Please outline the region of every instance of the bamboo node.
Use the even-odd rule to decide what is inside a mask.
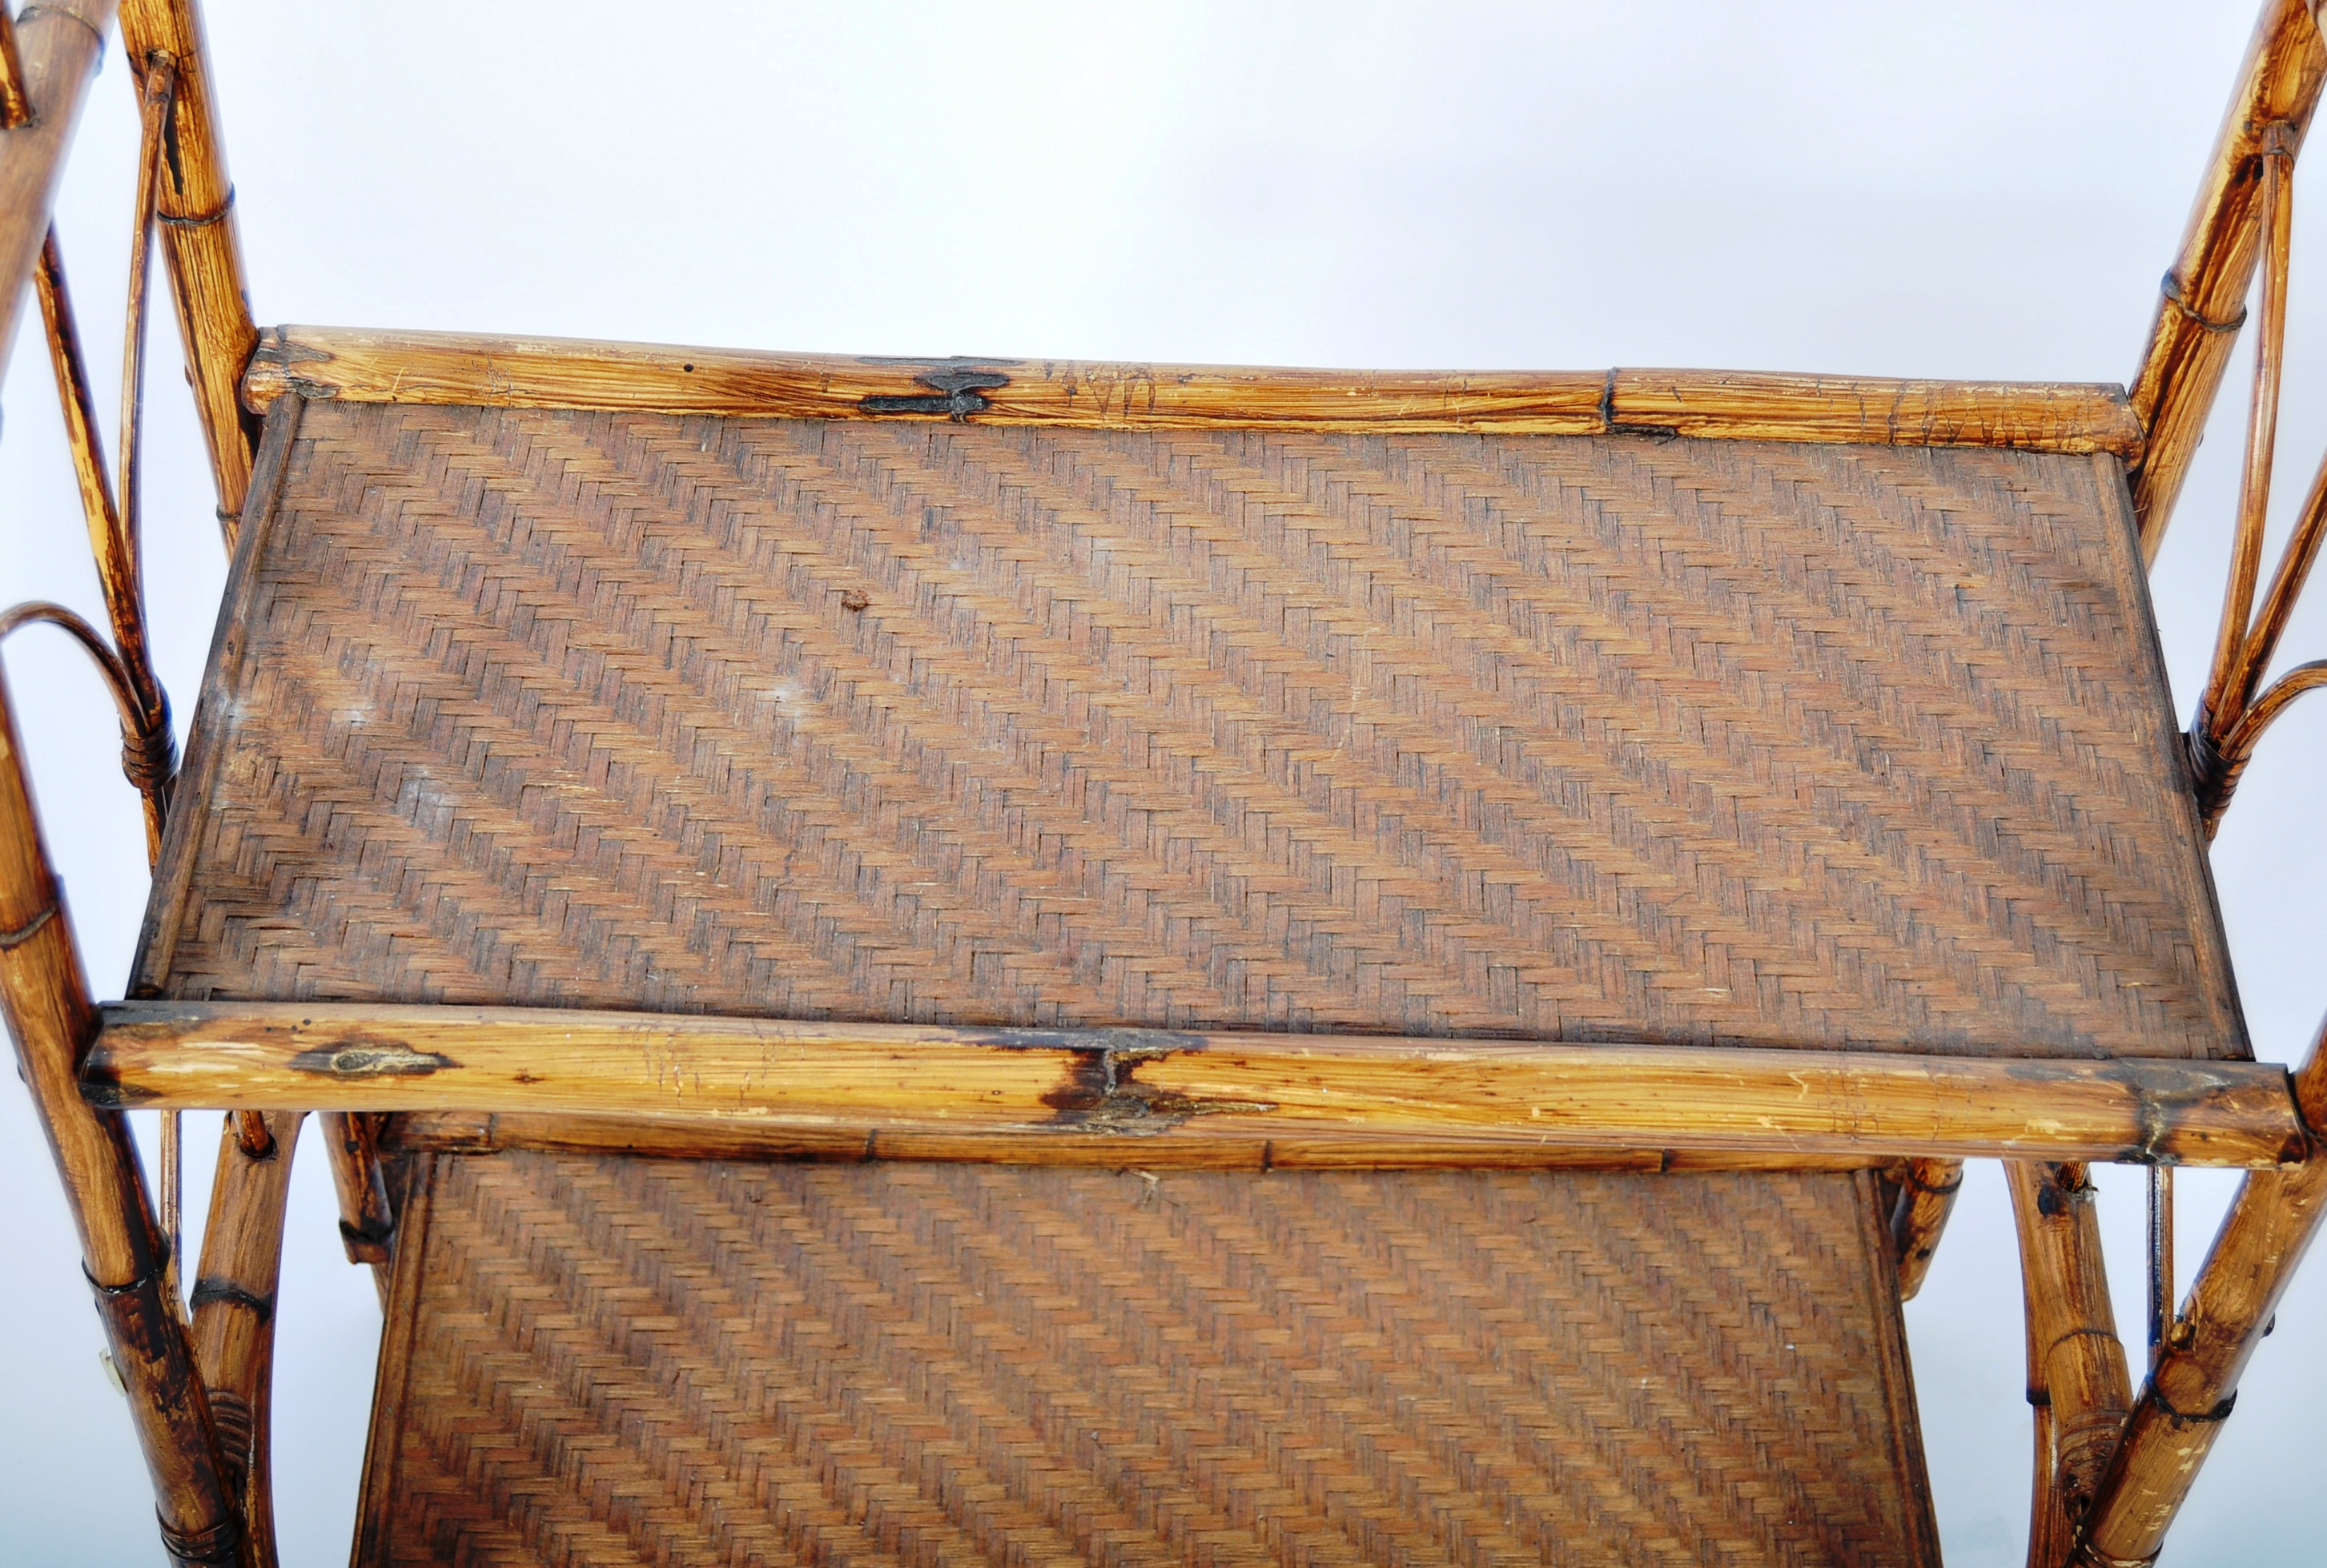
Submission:
[[[236,196],[235,187],[229,186],[225,197],[217,207],[204,214],[175,215],[156,211],[155,219],[159,224],[173,228],[189,229],[209,227],[227,219],[235,203]]]
[[[238,1563],[242,1543],[242,1522],[238,1515],[229,1513],[211,1527],[185,1534],[176,1531],[157,1516],[157,1524],[166,1552],[179,1564],[222,1565]]]
[[[342,1218],[338,1224],[344,1249],[350,1265],[386,1265],[392,1261],[391,1246],[395,1231],[393,1222],[369,1222],[360,1227]]]
[[[0,934],[0,951],[12,949],[29,940],[51,919],[58,914],[57,905],[51,901],[23,925],[11,931]]]
[[[101,70],[107,39],[104,32],[86,17],[71,10],[35,4],[24,6],[17,14],[16,24],[20,31],[36,18],[46,16],[59,17],[75,23],[91,34],[98,42],[98,66]]]
[[[264,1296],[255,1293],[231,1279],[203,1277],[197,1281],[191,1293],[190,1303],[195,1310],[212,1303],[242,1307],[251,1312],[262,1322],[271,1318],[274,1309],[272,1293]]]
[[[2183,285],[2177,271],[2170,270],[2163,276],[2162,297],[2166,303],[2206,331],[2220,334],[2234,334],[2242,329],[2247,321],[2248,312],[2242,303],[2234,316],[2227,320],[2215,320],[2188,303],[2183,294]]]
[[[2196,1414],[2185,1413],[2176,1409],[2156,1386],[2154,1381],[2145,1395],[2150,1402],[2178,1426],[2218,1423],[2227,1419],[2231,1413],[2237,1399],[2237,1391],[2233,1390],[2209,1411]]]

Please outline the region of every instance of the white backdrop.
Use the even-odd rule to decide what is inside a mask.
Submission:
[[[965,6],[526,3],[324,6],[304,0],[211,0],[211,42],[258,320],[552,334],[806,350],[1394,367],[1703,366],[1922,376],[2107,380],[2129,376],[2253,19],[2250,1],[1979,0],[1940,7],[1848,5]],[[29,1103],[0,1090],[0,1255],[18,1261],[0,1302],[0,1563],[158,1562],[145,1488]],[[2000,1177],[1978,1164],[1910,1326],[1934,1490],[1951,1563],[2016,1564],[2024,1542],[2028,1452],[2016,1266]],[[282,1302],[276,1450],[285,1562],[333,1563],[347,1552],[378,1320],[369,1282],[341,1260],[325,1165],[311,1134],[301,1158]],[[2303,824],[2327,750],[2327,701],[2266,743],[2214,857],[2258,1054],[2298,1056],[2326,999],[2327,839]],[[98,988],[118,993],[145,891],[141,839],[101,689],[51,632],[27,632],[6,655],[42,803]],[[2291,1295],[2167,1557],[2179,1563],[2302,1560],[2320,1538],[2309,1414],[2327,1393],[2327,1262]],[[193,705],[224,567],[167,310],[155,322],[150,391],[149,574],[164,677],[184,715]],[[0,397],[0,600],[54,596],[99,617],[48,371],[35,333],[19,341]],[[103,406],[113,405],[136,123],[117,45],[97,86],[58,215]],[[2244,400],[2242,356],[2155,583],[2184,713],[2210,649]],[[2327,437],[2327,235],[2299,204],[2280,527]],[[2141,1333],[2140,1181],[2111,1171],[2103,1183],[2121,1326]],[[2195,1267],[2229,1185],[2184,1177],[2183,1272]],[[190,1213],[201,1213],[216,1122],[190,1117]],[[2287,639],[2293,658],[2327,653],[2327,609],[2313,608]]]

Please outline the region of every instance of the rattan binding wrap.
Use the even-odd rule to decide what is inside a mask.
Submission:
[[[439,1158],[400,1270],[358,1557],[364,1563],[1935,1563],[1892,1279],[1873,1214],[1871,1175],[1157,1174],[933,1166],[743,1165],[512,1154]]]
[[[1360,1030],[2007,1053],[2244,1055],[2113,460],[1996,451],[1591,437],[1098,432],[329,404],[284,399],[158,889],[139,984],[173,996],[522,1003],[958,1022]]]

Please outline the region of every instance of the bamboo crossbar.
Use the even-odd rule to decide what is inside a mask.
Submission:
[[[1058,1031],[810,1022],[528,1009],[128,1002],[111,1005],[82,1073],[83,1092],[98,1106],[694,1115],[780,1124],[1011,1134],[1037,1141],[1063,1133],[1205,1143],[1333,1130],[1378,1137],[1528,1139],[1546,1146],[1700,1149],[1793,1154],[1997,1155],[2266,1168],[2301,1159],[2307,1146],[2283,1069],[2257,1064],[2163,1060],[1965,1059],[1885,1054],[1122,1030]]]
[[[947,420],[1083,428],[1269,428],[1386,433],[1469,432],[1588,435],[1624,433],[1849,443],[1991,446],[2138,458],[2141,430],[2121,389],[2103,385],[1949,382],[1691,370],[1547,372],[1355,371],[976,359],[910,360],[794,355],[599,342],[292,326],[264,334],[243,387],[246,406],[258,414],[285,394],[346,401],[577,408],[695,415]]]

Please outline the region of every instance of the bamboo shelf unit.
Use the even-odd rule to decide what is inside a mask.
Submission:
[[[1902,1311],[1938,1247],[1967,1158],[2006,1162],[2026,1285],[2035,1568],[2153,1561],[2316,1225],[2327,1181],[2327,1053],[2292,1072],[2252,1059],[2206,853],[2261,733],[2327,667],[2264,680],[2327,524],[2327,469],[2264,579],[2295,156],[2327,70],[2312,7],[2269,0],[2132,387],[1665,371],[1398,373],[987,359],[908,361],[254,323],[194,0],[64,0],[0,18],[0,262],[35,284],[108,613],[102,630],[42,602],[0,618],[62,625],[99,663],[146,809],[153,892],[126,994],[100,1005],[81,969],[0,688],[0,1003],[52,1147],[175,1563],[274,1563],[267,1406],[290,1158],[305,1115],[322,1116],[348,1256],[377,1275],[387,1320],[355,1552],[358,1563],[1378,1563],[1537,1560],[1937,1563]],[[143,331],[154,249],[182,336],[232,569],[182,764],[145,642],[137,497]],[[117,19],[143,117],[122,451],[103,453],[49,207],[82,94]],[[2205,700],[2186,734],[2174,714],[2145,582],[2253,294],[2259,352],[2227,607]],[[2150,1356],[2129,1356],[2110,1311],[2089,1164],[2154,1171]],[[2185,1302],[2171,1296],[2171,1171],[2240,1169],[2241,1195]],[[225,1112],[208,1226],[180,1249],[177,1129],[183,1111]],[[124,1111],[164,1112],[164,1187],[148,1193]]]

